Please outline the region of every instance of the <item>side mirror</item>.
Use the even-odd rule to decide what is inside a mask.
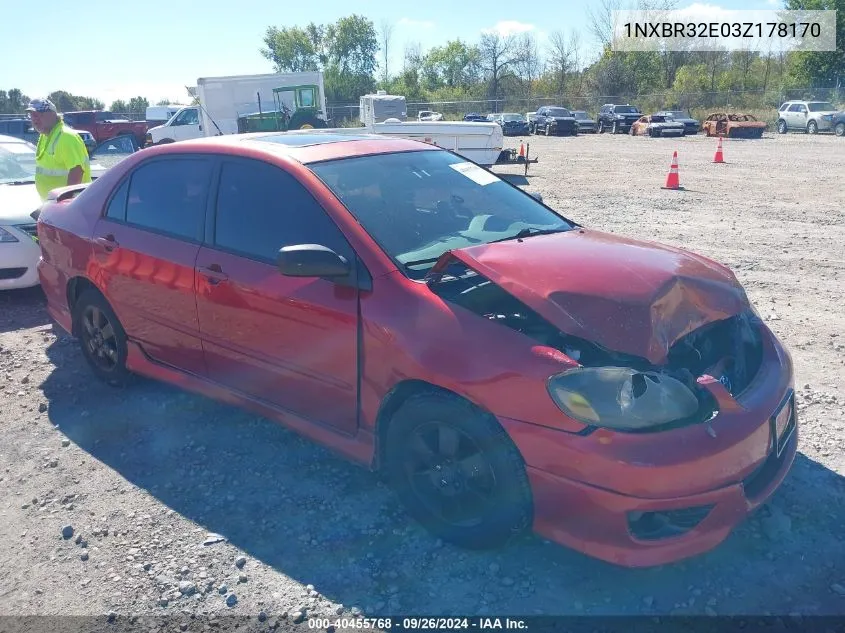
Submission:
[[[540,202],[543,202],[543,198],[541,193],[539,192],[533,192],[528,194],[535,199]]]
[[[287,246],[280,249],[277,258],[277,267],[280,273],[286,276],[297,277],[316,277],[327,278],[348,276],[351,271],[351,263],[328,247],[316,244],[301,244],[292,246]]]

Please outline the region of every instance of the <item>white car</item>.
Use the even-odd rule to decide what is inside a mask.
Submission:
[[[0,135],[0,290],[26,288],[39,285],[37,266],[41,253],[37,240],[36,223],[32,215],[42,204],[35,185],[36,148],[33,144],[16,137]],[[92,179],[103,174],[107,169],[95,161],[91,163]]]
[[[442,121],[443,117],[442,113],[427,110],[423,110],[418,113],[418,121]]]

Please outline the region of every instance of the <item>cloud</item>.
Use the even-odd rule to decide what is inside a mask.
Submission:
[[[407,27],[429,29],[433,28],[436,26],[435,22],[426,20],[416,20],[404,17],[398,21],[398,25]]]
[[[492,34],[495,33],[503,37],[507,37],[511,35],[533,31],[536,29],[536,25],[510,20],[500,21],[491,28],[482,30],[482,33]]]

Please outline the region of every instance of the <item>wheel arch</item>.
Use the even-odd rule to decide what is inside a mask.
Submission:
[[[68,307],[71,315],[73,315],[75,306],[78,300],[86,290],[93,290],[102,296],[104,300],[108,301],[103,292],[92,281],[85,277],[81,276],[76,276],[69,280],[66,288],[66,292]],[[77,325],[74,318],[72,321],[73,334],[75,337],[79,333],[76,331]]]
[[[376,472],[381,472],[384,461],[387,435],[393,416],[410,398],[421,395],[439,396],[453,398],[462,402],[475,410],[481,415],[487,416],[496,421],[496,416],[489,410],[463,395],[452,390],[430,382],[418,379],[407,379],[396,384],[384,397],[377,413],[374,432],[375,447],[371,469]],[[526,464],[524,457],[514,443],[514,445],[524,465]]]

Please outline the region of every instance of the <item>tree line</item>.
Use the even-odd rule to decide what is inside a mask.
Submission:
[[[405,96],[409,102],[430,102],[549,98],[563,96],[576,99],[612,97],[635,99],[644,95],[658,95],[683,108],[686,95],[709,93],[749,93],[745,100],[754,100],[753,94],[777,93],[789,90],[845,87],[845,20],[837,20],[837,50],[832,52],[700,51],[621,52],[612,50],[613,29],[612,10],[623,9],[621,0],[603,0],[588,10],[588,35],[602,47],[597,59],[583,60],[582,34],[553,31],[543,46],[532,32],[504,36],[495,32],[483,32],[475,42],[456,39],[423,51],[418,43],[406,43],[401,68],[393,69],[388,65],[393,53],[393,24],[383,22],[379,27],[366,17],[354,14],[331,24],[266,28],[261,51],[278,72],[323,71],[327,100],[331,104],[356,104],[360,95],[379,89]],[[834,10],[845,16],[845,0],[787,0],[785,9]],[[674,0],[639,0],[639,9],[669,10],[675,8]]]
[[[792,89],[845,88],[845,19],[837,19],[837,50],[828,52],[700,51],[620,52],[610,48],[613,35],[612,11],[623,8],[621,0],[600,0],[589,8],[587,33],[553,31],[542,45],[532,31],[513,35],[485,32],[475,41],[453,40],[424,51],[418,43],[406,42],[400,68],[390,68],[393,49],[393,24],[384,21],[378,27],[364,15],[353,14],[328,24],[266,28],[260,51],[277,72],[323,71],[327,102],[331,104],[357,104],[360,96],[378,89],[405,96],[409,102],[469,101],[565,97],[580,102],[603,97],[637,100],[653,94],[665,102],[654,107],[707,105],[690,103],[690,95],[740,93],[732,107],[772,106],[765,102],[767,93],[776,95]],[[48,95],[61,111],[105,108],[97,98],[78,96],[59,90]],[[786,0],[786,10],[834,10],[845,16],[845,0]],[[0,113],[23,112],[28,99],[19,89],[0,91]],[[143,96],[111,103],[110,111],[142,116],[149,103]],[[638,9],[675,9],[675,0],[639,0]],[[601,52],[596,59],[583,59],[583,36],[601,44]],[[157,105],[170,103],[164,98]]]
[[[105,105],[103,101],[92,97],[74,95],[66,91],[60,90],[51,92],[47,96],[56,106],[59,112],[66,112],[90,110],[105,110]],[[30,97],[22,93],[20,89],[0,90],[0,114],[19,114],[24,115],[26,108],[30,101]],[[126,114],[143,118],[150,103],[145,97],[137,96],[126,101],[119,99],[112,102],[107,110],[119,114]],[[166,99],[161,99],[155,105],[171,105],[173,101]]]

